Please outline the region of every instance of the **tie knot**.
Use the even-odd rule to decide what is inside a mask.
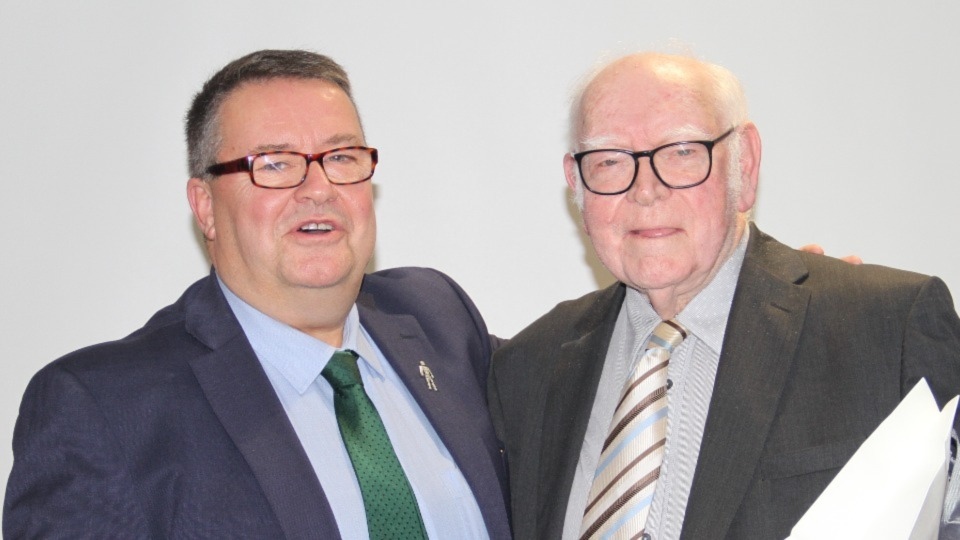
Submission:
[[[358,354],[351,350],[342,350],[335,353],[324,368],[321,373],[330,383],[334,390],[341,390],[358,385],[362,386],[362,382],[357,362]]]
[[[646,348],[648,350],[656,348],[661,348],[666,349],[672,353],[674,349],[687,337],[687,330],[677,322],[671,319],[671,320],[662,321],[654,330],[647,343]]]

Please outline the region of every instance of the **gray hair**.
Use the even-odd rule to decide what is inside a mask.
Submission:
[[[260,50],[230,62],[211,77],[193,99],[186,116],[186,139],[188,150],[188,169],[191,177],[206,178],[210,175],[205,170],[214,163],[222,140],[219,132],[220,108],[230,94],[244,84],[250,82],[261,82],[278,79],[322,80],[336,85],[353,101],[348,75],[342,67],[329,57],[304,50]]]

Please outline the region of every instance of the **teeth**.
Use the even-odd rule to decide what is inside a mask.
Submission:
[[[300,230],[307,231],[330,231],[334,229],[330,224],[324,223],[310,223],[302,226]]]

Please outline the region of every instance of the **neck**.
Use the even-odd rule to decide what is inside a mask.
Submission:
[[[280,322],[286,324],[337,349],[342,346],[345,323],[359,293],[359,282],[351,286],[342,285],[334,287],[322,288],[299,287],[268,291],[264,288],[245,286],[241,283],[234,283],[226,276],[220,275],[221,279],[234,294],[259,311]]]
[[[644,292],[659,317],[663,320],[668,320],[674,318],[686,305],[692,297],[688,298],[678,295],[674,295],[671,291],[663,290]]]
[[[640,291],[648,298],[651,305],[661,319],[666,320],[674,318],[702,291],[713,281],[719,271],[737,248],[746,228],[747,223],[746,214],[738,214],[735,221],[735,225],[725,241],[722,248],[711,269],[698,280],[692,283],[685,283],[661,289]]]

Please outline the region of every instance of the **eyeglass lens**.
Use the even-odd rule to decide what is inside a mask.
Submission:
[[[286,187],[298,185],[306,176],[308,165],[307,158],[301,154],[284,152],[276,152],[257,156],[251,165],[251,172],[255,183],[265,187]],[[349,184],[363,181],[371,175],[373,170],[373,158],[368,150],[347,148],[328,153],[318,160],[329,181],[336,184]]]
[[[701,182],[709,174],[711,166],[710,150],[705,144],[698,142],[684,142],[665,146],[656,150],[650,157],[655,172],[664,183],[675,188],[685,187]],[[591,190],[602,193],[613,193],[625,191],[634,180],[640,160],[627,151],[611,150],[603,150],[584,154],[580,162],[580,168],[584,181]]]

